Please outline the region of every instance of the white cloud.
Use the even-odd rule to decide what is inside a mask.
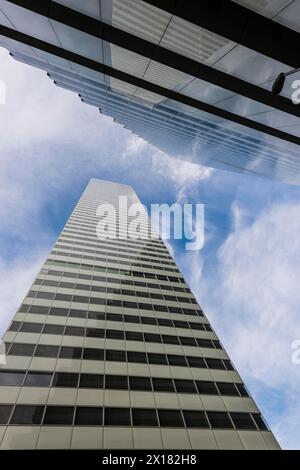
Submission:
[[[244,379],[249,383],[256,398],[261,401],[260,391],[264,391],[264,402],[274,393],[283,393],[282,413],[270,404],[269,418],[282,445],[300,448],[300,431],[296,425],[300,420],[300,407],[297,403],[299,391],[300,366],[293,365],[291,361],[291,344],[294,339],[300,339],[300,318],[299,314],[300,294],[299,284],[300,274],[300,204],[294,203],[273,204],[262,212],[250,226],[243,225],[243,211],[234,204],[233,209],[233,230],[219,251],[218,258],[219,263],[216,267],[216,277],[200,284],[198,291],[208,314],[234,362]]]

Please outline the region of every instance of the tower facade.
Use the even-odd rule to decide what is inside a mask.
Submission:
[[[115,448],[142,449],[275,449],[279,446],[197,302],[161,239],[99,238],[97,209],[102,203],[118,208],[119,196],[127,196],[129,205],[139,201],[133,189],[128,186],[92,179],[72,213],[4,336],[6,348],[6,362],[0,366],[0,449],[110,449]],[[119,235],[129,222],[116,209]]]

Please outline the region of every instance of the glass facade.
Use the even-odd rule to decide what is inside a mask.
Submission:
[[[95,231],[99,220],[95,212],[100,203],[111,204],[117,208],[119,196],[127,196],[129,203],[140,203],[131,187],[93,179],[89,183],[12,321],[4,337],[6,348],[6,363],[0,366],[0,449],[109,449],[113,448],[200,449],[277,449],[278,445],[212,328],[161,239],[144,238],[140,239],[99,239]],[[128,228],[120,212],[116,223],[120,230]]]
[[[293,19],[300,11],[300,0],[289,2],[282,0],[246,0],[235,2],[222,1],[224,11],[218,13],[218,8],[212,12],[203,4],[203,15],[189,14],[189,8],[181,9],[182,1],[177,2],[177,10],[172,11],[171,2],[132,0],[69,0],[34,2],[0,0],[0,45],[8,48],[16,59],[45,70],[57,85],[79,94],[82,101],[98,108],[105,114],[170,155],[217,168],[268,177],[298,184],[300,167],[298,146],[300,142],[299,108],[291,103],[291,80],[299,78],[296,74],[289,78],[280,98],[272,96],[270,90],[278,73],[292,70],[299,39],[298,28]],[[276,42],[277,37],[291,37],[291,48]],[[250,29],[252,41],[239,30],[245,21]],[[257,42],[252,32],[262,24],[263,29]],[[286,28],[269,38],[268,31],[281,27]],[[210,13],[216,19],[210,23]]]

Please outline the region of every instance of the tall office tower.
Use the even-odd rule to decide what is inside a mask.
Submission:
[[[277,449],[278,445],[235,369],[161,239],[99,239],[95,232],[98,219],[95,212],[99,204],[118,204],[119,196],[127,196],[129,205],[139,200],[131,187],[93,179],[88,185],[4,336],[7,349],[7,359],[0,369],[0,449],[90,448],[223,449]],[[117,225],[124,232],[127,226],[122,208]]]
[[[293,92],[292,81],[300,78],[300,73],[289,77],[280,96],[272,96],[271,89],[278,74],[299,67],[300,36],[299,31],[300,0],[221,0],[142,0],[0,0],[0,46],[7,48],[16,59],[46,71],[56,85],[79,94],[82,101],[93,106],[144,139],[172,156],[212,167],[282,180],[296,184],[300,184],[300,161],[299,157],[300,129],[299,123],[300,109],[291,102]]]

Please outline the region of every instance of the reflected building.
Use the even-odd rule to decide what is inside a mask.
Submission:
[[[99,219],[96,215],[99,203],[111,204],[116,208],[118,229],[124,234],[128,225],[123,216],[124,210],[118,211],[119,196],[127,196],[130,203],[140,203],[133,189],[128,186],[92,179],[73,211],[4,336],[7,354],[6,363],[0,366],[0,449],[139,449],[279,449],[278,444],[222,345],[161,239],[147,237],[146,230],[139,239],[124,238],[109,239],[95,235]]]
[[[300,108],[291,102],[291,81],[300,75],[289,76],[281,96],[272,96],[270,91],[277,74],[298,67],[300,45],[299,30],[300,1],[273,0],[205,1],[200,2],[144,0],[65,0],[40,2],[32,0],[0,0],[0,45],[7,48],[16,59],[45,70],[58,86],[79,94],[81,101],[93,106],[153,145],[174,157],[217,168],[273,178],[295,184],[299,183]]]

